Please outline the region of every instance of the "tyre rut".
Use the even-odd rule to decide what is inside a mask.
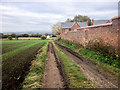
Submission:
[[[116,88],[118,87],[104,77],[96,66],[88,61],[89,60],[86,60],[79,55],[79,54],[68,48],[55,42],[55,44],[59,46],[72,60],[74,62],[79,66],[88,79],[92,81],[101,88]]]
[[[64,70],[63,64],[62,66],[61,63],[58,58],[57,58],[55,49],[52,43],[53,42],[50,42],[48,48],[49,46],[48,51],[47,58],[45,64],[45,69],[43,79],[43,88],[67,88],[68,86],[69,85],[65,83],[68,83],[66,81],[66,77],[65,72],[62,70]],[[64,72],[63,74],[62,71],[63,71]]]

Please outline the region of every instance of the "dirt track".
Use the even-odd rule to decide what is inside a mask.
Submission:
[[[57,67],[56,59],[54,53],[53,46],[52,48],[52,44],[50,41],[49,45],[48,54],[45,65],[45,70],[43,80],[43,88],[63,88],[64,84],[63,86],[63,80],[61,74],[60,76],[60,72],[58,68]]]
[[[57,43],[56,44],[70,57],[73,61],[74,62],[79,66],[88,79],[92,81],[101,88],[117,88],[117,85],[113,84],[113,82],[112,82],[107,78],[103,75],[101,73],[99,69],[93,64],[81,57],[80,55],[66,47],[63,46]]]

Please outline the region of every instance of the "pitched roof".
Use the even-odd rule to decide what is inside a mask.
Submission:
[[[62,29],[67,29],[72,28],[72,26],[76,23],[74,22],[63,22],[65,23],[61,23]]]
[[[105,24],[108,20],[94,20],[93,25]],[[109,19],[109,21],[110,21],[110,20]]]
[[[86,27],[87,26],[86,22],[77,22],[80,27]]]
[[[79,29],[84,29],[97,27],[106,26],[111,26],[113,24],[111,23],[104,23],[106,24],[102,24],[89,26],[78,28]]]
[[[72,28],[72,26],[76,23],[74,22],[63,22],[65,23],[61,23],[62,29],[68,29]],[[77,22],[77,23],[80,27],[84,27],[87,26],[86,22]]]

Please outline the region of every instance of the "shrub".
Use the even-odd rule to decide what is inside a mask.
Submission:
[[[101,53],[104,57],[115,59],[118,59],[119,57],[118,53],[117,52],[111,45],[107,43],[108,44],[105,44],[101,41],[96,41],[98,40],[94,41],[89,41],[87,45],[86,43],[85,49],[86,49],[97,52]]]
[[[62,44],[63,44],[68,47],[74,50],[80,49],[80,50],[78,51],[84,54],[85,55],[89,56],[90,58],[98,60],[104,63],[106,63],[115,67],[120,68],[120,56],[116,50],[109,44],[104,44],[101,40],[89,41],[85,46],[85,47],[78,43],[76,43],[72,41],[64,40],[60,38],[57,40],[57,41]],[[81,49],[79,48],[83,48]]]
[[[8,39],[11,40],[12,40],[12,36],[9,36]]]
[[[45,34],[44,36],[43,34],[41,37],[42,40],[45,40],[46,38]]]
[[[60,39],[62,38],[58,38],[58,41],[62,40]]]
[[[56,41],[59,41],[71,46],[72,47],[75,49],[77,49],[82,47],[84,46],[78,43],[74,43],[76,42],[65,40],[60,38]]]

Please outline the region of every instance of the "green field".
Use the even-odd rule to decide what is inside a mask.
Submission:
[[[98,88],[99,86],[93,81],[89,80],[83,72],[81,68],[77,65],[69,55],[64,52],[66,51],[62,50],[62,48],[57,46],[56,42],[67,47],[81,55],[88,61],[89,61],[94,64],[101,70],[106,72],[106,74],[113,75],[114,82],[116,79],[117,81],[116,77],[118,77],[118,73],[120,69],[112,65],[111,66],[107,63],[102,62],[100,61],[102,56],[98,54],[98,55],[94,52],[83,48],[81,45],[74,43],[69,43],[65,41],[59,40],[54,42],[51,40],[2,40],[0,44],[3,47],[0,47],[1,50],[2,48],[2,53],[0,53],[0,58],[2,58],[2,85],[3,89],[16,89],[14,90],[21,88],[19,89],[34,88],[42,88],[43,86],[43,78],[45,75],[45,70],[46,64],[50,65],[48,64],[50,63],[46,63],[47,58],[51,58],[47,56],[54,54],[49,50],[55,51],[54,57],[51,59],[48,60],[53,60],[55,57],[56,62],[58,60],[62,61],[60,63],[56,63],[57,65],[58,70],[59,68],[59,72],[62,72],[60,71],[62,67],[62,70],[63,74],[60,73],[60,77],[64,79],[62,83],[66,83],[64,81],[67,80],[69,84],[68,85],[69,88]],[[50,48],[50,43],[53,43],[53,50],[51,46]],[[52,78],[52,74],[50,77],[50,79],[53,78],[54,78],[54,73]],[[67,79],[64,78],[63,77],[63,75],[67,77]],[[107,57],[103,57],[103,61],[105,58]],[[53,65],[52,65],[48,67],[55,66]],[[51,69],[46,69],[49,70]],[[93,78],[95,77],[90,77]],[[66,85],[68,84],[63,84]],[[61,64],[61,68],[60,66]],[[62,66],[63,64],[63,68]]]
[[[43,45],[44,44],[48,41],[46,40],[19,40],[8,41],[10,40],[6,41],[2,41],[2,55],[0,55],[1,58],[2,56],[2,76],[3,80],[2,83],[4,87],[8,87],[12,88],[13,87],[17,87],[17,86],[21,81],[22,83],[22,78],[23,80],[25,73],[26,75],[26,72],[31,64],[31,62],[36,54],[37,54],[37,52]]]

